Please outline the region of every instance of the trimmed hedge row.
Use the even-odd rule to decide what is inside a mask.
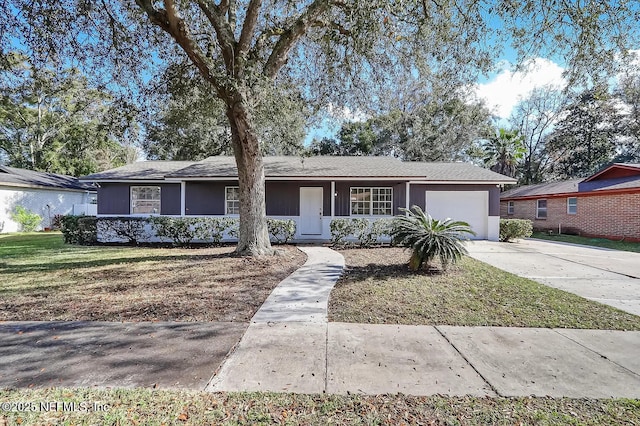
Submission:
[[[381,238],[386,237],[390,238],[390,234],[393,223],[393,219],[387,218],[373,221],[363,218],[357,218],[349,219],[345,218],[343,219],[335,219],[330,222],[331,240],[333,246],[339,247],[352,246],[357,244],[361,247],[373,247],[371,246],[382,244]]]
[[[75,244],[95,244],[98,240],[98,235],[105,241],[119,241],[131,244],[138,244],[142,242],[148,242],[154,237],[177,246],[186,246],[197,240],[214,244],[220,244],[225,236],[232,238],[237,238],[239,225],[238,219],[222,217],[208,217],[200,218],[155,216],[149,217],[97,217],[67,215],[61,219],[61,229],[66,243]],[[296,223],[292,220],[281,220],[268,218],[267,222],[268,228],[272,241],[279,244],[285,244],[292,240],[296,231]]]

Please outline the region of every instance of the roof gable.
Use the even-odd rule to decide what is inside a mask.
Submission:
[[[602,180],[623,178],[635,176],[640,176],[640,164],[624,163],[615,163],[585,179],[583,182],[589,182],[598,180]]]

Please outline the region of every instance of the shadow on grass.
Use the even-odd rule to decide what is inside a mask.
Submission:
[[[58,262],[33,264],[22,264],[0,263],[0,274],[10,274],[34,272],[51,272],[63,270],[84,268],[101,267],[113,265],[119,265],[158,261],[169,262],[190,259],[196,261],[211,261],[228,258],[233,258],[237,256],[233,253],[207,254],[196,254],[186,253],[184,254],[173,254],[165,256],[120,257],[120,258],[99,259],[87,261]]]
[[[390,264],[384,265],[374,263],[370,263],[365,266],[348,266],[345,271],[341,280],[347,282],[360,281],[369,278],[381,279],[394,278],[401,279],[422,276],[428,277],[435,276],[440,276],[445,273],[442,269],[434,266],[426,267],[425,266],[417,271],[410,270],[407,263]]]

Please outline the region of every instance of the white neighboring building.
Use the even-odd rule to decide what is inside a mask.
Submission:
[[[15,232],[19,231],[19,225],[10,218],[16,206],[22,206],[28,210],[39,215],[43,218],[39,230],[51,226],[51,219],[58,214],[76,214],[97,215],[97,195],[95,186],[80,182],[74,177],[49,173],[44,173],[4,166],[0,166],[0,232]]]

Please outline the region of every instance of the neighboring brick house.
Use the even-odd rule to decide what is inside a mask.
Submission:
[[[587,178],[518,187],[501,193],[500,212],[501,218],[521,218],[533,220],[534,229],[614,239],[624,239],[630,241],[640,241],[640,164],[628,164],[616,163]]]

